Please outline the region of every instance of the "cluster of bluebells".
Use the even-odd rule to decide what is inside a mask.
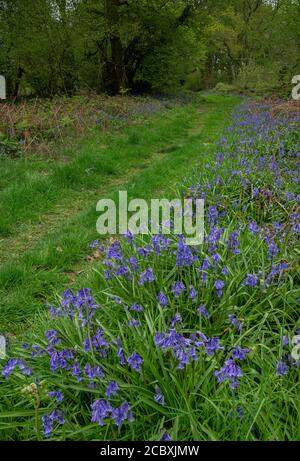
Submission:
[[[52,317],[57,317],[66,316],[72,319],[77,318],[81,323],[83,327],[87,325],[92,323],[95,315],[96,311],[100,306],[96,304],[89,288],[84,288],[75,293],[74,293],[69,289],[64,292],[61,299],[60,305],[57,307],[50,306],[49,312]]]
[[[104,257],[102,265],[108,293],[107,304],[112,310],[109,326],[121,315],[121,331],[117,332],[115,327],[108,331],[102,322],[101,307],[94,299],[89,288],[84,288],[75,293],[70,290],[64,292],[58,306],[50,306],[50,314],[56,326],[63,317],[79,328],[80,343],[74,346],[55,328],[47,329],[39,344],[23,345],[27,358],[10,358],[1,371],[6,380],[15,372],[24,379],[33,379],[36,362],[40,359],[48,365],[47,373],[55,377],[56,382],[69,380],[82,389],[86,388],[88,398],[97,393],[97,398],[89,401],[91,423],[109,428],[111,422],[119,429],[134,422],[132,406],[127,390],[132,384],[141,382],[141,387],[150,386],[153,400],[166,411],[172,386],[166,393],[165,383],[159,383],[151,376],[149,380],[145,350],[154,351],[155,356],[150,358],[159,366],[173,367],[174,373],[187,374],[189,367],[209,364],[212,378],[218,383],[236,390],[244,376],[254,349],[238,345],[247,331],[247,316],[240,312],[240,306],[230,303],[233,296],[238,293],[237,300],[260,299],[267,289],[284,284],[293,267],[293,263],[283,251],[286,244],[292,249],[300,229],[298,204],[300,198],[295,191],[299,181],[299,148],[295,145],[286,145],[281,138],[300,121],[273,119],[267,110],[259,112],[242,109],[234,117],[233,124],[220,140],[212,165],[206,165],[212,175],[205,173],[188,191],[192,198],[206,198],[206,219],[205,240],[201,247],[188,246],[183,236],[173,237],[157,234],[142,241],[128,231],[124,236],[105,247],[98,240],[91,244],[91,250],[100,250]],[[48,403],[51,398],[52,410],[42,416],[44,436],[49,437],[72,416],[72,408],[68,404],[69,414],[61,410],[67,399],[58,389],[47,392]],[[291,342],[286,334],[282,339],[277,363],[272,364],[274,372],[282,379],[300,362],[291,356]],[[244,236],[252,251],[258,248],[264,259],[262,267],[251,265],[244,270],[244,261],[249,257],[244,247]],[[123,387],[113,376],[112,368],[122,372]],[[159,437],[163,441],[172,440],[166,429]],[[276,221],[264,220],[265,216],[272,216],[272,210],[276,210]],[[151,344],[141,344],[149,329]],[[242,270],[241,276],[234,278],[235,264]],[[270,156],[270,146],[279,151]],[[242,419],[244,411],[238,407],[237,412]],[[151,324],[152,319],[159,319],[159,323]],[[227,199],[233,190],[233,201]]]
[[[155,333],[154,341],[157,348],[165,350],[170,350],[177,361],[177,369],[183,369],[187,365],[193,361],[197,361],[199,358],[201,347],[207,356],[213,356],[219,351],[224,351],[224,347],[221,346],[220,339],[216,337],[207,338],[203,333],[199,332],[192,333],[187,336],[175,329],[173,324],[167,333]]]

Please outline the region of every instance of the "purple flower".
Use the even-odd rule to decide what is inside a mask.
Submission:
[[[10,358],[4,366],[2,370],[2,375],[7,379],[8,379],[10,375],[15,369],[18,364],[18,359]]]
[[[244,412],[242,408],[243,407],[238,406],[237,409],[237,413],[239,418],[243,418],[244,416]]]
[[[32,374],[32,370],[28,368],[23,360],[24,359],[18,359],[12,358],[7,361],[2,370],[2,374],[7,380],[11,374],[15,369],[17,367],[19,367],[19,370],[25,375],[30,375]]]
[[[53,425],[56,422],[61,425],[63,425],[65,421],[64,420],[63,412],[59,410],[55,410],[51,412],[51,413],[43,415],[42,418],[43,428],[43,432],[45,437],[49,437],[52,435]]]
[[[168,333],[157,333],[154,338],[155,345],[162,349],[171,349],[174,357],[178,359],[179,363],[177,368],[180,369],[184,368],[189,363],[191,358],[194,362],[197,358],[196,353],[196,342],[192,339],[184,337],[181,333],[179,333],[174,329],[170,328]]]
[[[117,427],[120,428],[123,422],[127,420],[130,422],[133,422],[133,416],[131,410],[127,401],[124,401],[118,408],[114,409],[112,409],[112,417],[114,420]]]
[[[59,391],[52,391],[48,393],[48,395],[52,400],[53,398],[56,402],[60,402],[62,401],[64,397],[62,393]]]
[[[289,344],[289,337],[286,335],[285,334],[282,338],[282,343],[283,347],[288,346]]]
[[[137,248],[137,253],[138,251],[139,256],[146,258],[148,258],[149,257],[151,253],[151,249],[149,245],[148,245],[145,247]]]
[[[170,441],[172,440],[168,432],[164,432],[163,437],[162,435],[161,441],[166,442]]]
[[[46,414],[42,416],[43,432],[45,437],[50,437],[52,434],[53,426],[53,422],[51,416],[50,418],[50,414]]]
[[[217,337],[212,337],[208,339],[205,345],[206,354],[209,356],[213,356],[216,352],[216,351],[220,350],[224,351],[224,347],[221,347],[220,343],[220,339]]]
[[[252,351],[248,348],[242,348],[238,346],[237,346],[235,347],[234,347],[232,352],[231,354],[231,358],[234,359],[238,359],[243,361],[247,359],[246,354],[248,354]]]
[[[129,244],[134,240],[134,236],[130,230],[128,230],[123,234],[127,241],[128,244],[129,242]]]
[[[117,345],[117,357],[119,360],[121,366],[125,365],[126,362],[125,357],[124,350],[122,346],[122,342],[120,338],[117,339],[112,342]]]
[[[279,251],[279,250],[277,246],[274,242],[271,242],[269,245],[268,249],[269,251],[269,259],[272,260],[276,255]]]
[[[239,246],[239,242],[238,238],[240,233],[239,231],[233,231],[229,236],[228,242],[227,243],[229,248],[232,252],[235,256],[236,255],[240,253]]]
[[[97,400],[93,403],[91,404],[92,414],[91,420],[93,423],[97,423],[101,426],[104,426],[104,419],[108,417],[108,416],[112,411],[113,410],[110,403],[102,399],[103,400]]]
[[[147,282],[150,283],[154,281],[155,279],[154,273],[152,268],[146,268],[140,275],[140,284],[143,285]]]
[[[197,256],[192,252],[191,247],[187,245],[184,243],[184,239],[181,237],[179,240],[176,255],[176,266],[179,267],[185,267],[192,266],[195,261],[197,260]]]
[[[218,212],[217,207],[213,206],[209,206],[208,211],[207,209],[207,213],[208,223],[211,225],[215,225],[217,223],[218,219]]]
[[[257,233],[259,232],[259,228],[256,222],[257,221],[253,221],[248,224],[248,225],[250,232],[252,235]]]
[[[182,323],[182,318],[180,314],[181,313],[176,313],[172,318],[170,324],[171,327],[174,327],[176,323]]]
[[[283,361],[278,361],[276,367],[276,372],[278,376],[282,376],[287,375],[288,371],[288,367],[285,361],[281,360]]]
[[[98,378],[102,380],[105,376],[103,369],[98,365],[94,367],[93,367],[88,363],[85,368],[84,371],[86,377],[90,380],[94,380]]]
[[[139,267],[137,259],[134,257],[130,257],[127,262],[128,262],[133,272],[136,272],[137,271]]]
[[[130,319],[129,319],[128,323],[130,327],[134,327],[136,328],[140,327],[140,321],[136,319],[132,318]]]
[[[78,382],[80,382],[82,379],[81,375],[80,366],[78,362],[76,361],[75,360],[72,366],[72,376],[76,377]]]
[[[98,328],[97,332],[95,333],[97,334],[92,337],[92,345],[95,351],[99,352],[100,356],[105,358],[107,356],[107,352],[109,348],[109,345],[107,341],[105,340],[104,335],[102,328]]]
[[[130,311],[140,312],[143,311],[143,306],[141,304],[135,303],[134,303],[130,309]]]
[[[221,297],[222,295],[222,291],[225,285],[224,281],[222,280],[216,280],[214,284],[214,288],[218,291],[217,292],[218,297]]]
[[[207,319],[211,318],[210,317],[210,316],[207,310],[206,309],[204,304],[200,304],[199,308],[197,309],[197,313],[201,315]]]
[[[49,330],[45,332],[45,336],[48,341],[49,346],[53,346],[59,343],[60,341],[59,337],[58,339],[58,334],[56,330]]]
[[[243,285],[247,285],[252,287],[256,287],[258,282],[259,282],[259,277],[255,274],[247,274],[247,275],[243,283]]]
[[[127,362],[131,367],[132,369],[137,371],[140,372],[141,370],[141,366],[144,360],[143,359],[138,353],[134,352],[127,360]]]
[[[209,261],[207,258],[205,258],[202,263],[201,268],[203,270],[209,270],[210,266]]]
[[[183,282],[179,281],[176,281],[173,285],[171,289],[171,291],[175,294],[175,298],[178,298],[180,295],[185,289],[186,288]]]
[[[190,287],[190,291],[188,296],[191,300],[192,299],[193,302],[195,302],[198,294],[198,292],[193,286],[192,284]]]
[[[110,380],[107,386],[106,393],[107,398],[110,399],[113,395],[114,397],[119,389],[118,383],[116,381]]]
[[[223,266],[222,270],[221,271],[223,275],[228,276],[229,274],[229,272],[226,266]]]
[[[220,370],[215,372],[215,375],[219,383],[223,382],[228,379],[230,382],[230,387],[235,388],[237,387],[239,383],[238,380],[243,374],[240,368],[241,367],[238,367],[234,361],[234,360],[229,359],[231,360],[226,360],[224,365]]]
[[[156,387],[155,390],[155,395],[154,400],[158,403],[163,406],[165,405],[165,400],[160,388],[158,387]]]
[[[241,331],[243,327],[243,322],[242,324],[234,314],[230,314],[228,317],[230,323],[237,328],[238,332],[242,332]]]
[[[160,291],[157,296],[158,303],[159,303],[161,307],[165,308],[168,304],[168,300],[165,294],[161,291]]]

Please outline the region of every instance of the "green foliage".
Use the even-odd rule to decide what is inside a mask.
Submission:
[[[59,339],[43,356],[34,358],[30,348],[13,345],[11,355],[23,358],[33,371],[32,377],[15,370],[8,379],[0,378],[0,429],[4,440],[36,440],[42,438],[41,417],[54,409],[56,405],[47,393],[60,390],[65,397],[57,405],[64,413],[64,425],[54,424],[52,440],[160,440],[166,429],[174,441],[204,440],[285,441],[298,439],[299,372],[292,360],[288,363],[287,374],[276,375],[276,364],[279,358],[289,355],[299,316],[297,301],[299,295],[296,238],[290,218],[296,209],[296,198],[286,198],[286,191],[297,193],[294,177],[296,153],[293,134],[297,127],[295,123],[291,129],[282,124],[280,136],[265,137],[264,124],[250,125],[251,132],[261,129],[255,143],[239,141],[252,139],[246,131],[240,138],[233,129],[224,131],[221,142],[199,157],[199,146],[203,138],[194,135],[188,140],[185,154],[175,160],[177,173],[192,152],[198,152],[199,165],[188,171],[188,182],[179,186],[178,195],[197,197],[205,188],[208,205],[220,209],[218,225],[210,227],[210,237],[214,236],[216,229],[222,230],[220,240],[208,239],[196,249],[199,260],[176,266],[177,238],[171,235],[167,247],[161,247],[159,252],[152,250],[148,258],[138,255],[136,249],[149,244],[149,237],[136,237],[132,244],[121,238],[122,262],[135,255],[139,262],[138,272],[132,271],[132,277],[112,276],[108,281],[105,276],[104,253],[100,246],[91,252],[92,272],[88,277],[84,274],[75,286],[89,286],[99,307],[93,319],[93,326],[81,325],[82,317],[64,315],[51,320],[44,310],[35,315],[34,326],[26,333],[25,343],[47,349],[46,330],[55,330]],[[181,343],[176,357],[169,347],[163,350],[154,343],[156,333],[168,332],[171,320],[178,312],[183,320],[176,323],[176,332],[192,342],[194,333],[207,344],[207,338],[218,337],[226,351],[217,350],[215,354],[206,354],[203,346],[197,345],[197,361],[189,360],[181,369],[177,363],[184,358],[185,346]],[[105,394],[109,380],[117,382],[120,390],[110,400],[114,409],[126,399],[132,409],[134,421],[125,421],[118,429],[109,414],[102,426],[91,421],[91,404],[99,399],[106,399]],[[237,346],[248,349],[245,359],[236,359],[242,371],[237,388],[231,388],[228,381],[218,383],[214,373],[219,370]],[[75,358],[81,368],[82,380],[78,381],[71,368],[62,366],[53,371],[48,368],[52,349],[72,351],[70,366]],[[209,137],[220,128],[220,116],[224,118],[224,108],[217,110],[219,104],[232,104],[234,99],[215,96],[206,101],[215,108],[207,116],[203,134],[210,128]],[[132,182],[129,191],[157,191],[157,185],[166,179],[160,163],[150,171],[151,185],[145,181],[146,175]],[[32,271],[17,270],[10,265],[2,273],[2,284],[9,289],[16,288],[23,279],[26,290]],[[109,346],[107,354],[84,350],[84,339],[88,340],[98,329]],[[122,352],[127,359],[135,350],[143,359],[141,371],[134,370],[126,363],[121,365],[118,339],[122,344]],[[83,371],[87,362],[93,367],[101,367],[105,377],[94,380],[97,387],[93,387]],[[153,283],[139,284],[141,271],[150,266],[156,275]],[[187,289],[177,297],[171,292],[174,280],[183,281]],[[242,133],[245,120],[251,120],[251,114],[237,113],[235,119],[239,116],[238,132]],[[268,248],[270,235],[277,241],[278,253],[270,258]],[[157,292],[164,289],[169,304],[164,308],[158,303]],[[227,281],[220,297],[214,285],[217,276]],[[71,242],[78,252],[84,232],[79,236],[73,230]],[[227,318],[233,312],[244,325],[240,331]],[[185,112],[188,129],[197,109],[188,107]],[[196,313],[200,302],[204,303],[210,315],[209,319]],[[161,406],[154,398],[156,386],[160,388],[166,404]],[[264,157],[271,168],[249,168]],[[188,296],[191,282],[197,288],[196,303]],[[172,124],[174,131],[179,130],[183,120],[181,111],[178,118]],[[257,273],[256,286],[245,283],[245,278]],[[282,188],[274,179],[274,165],[284,183]],[[129,320],[133,317],[141,322],[141,328],[129,326]],[[211,267],[198,271],[205,257],[210,260]],[[144,307],[140,313],[129,310],[135,302]],[[174,165],[170,156],[166,163],[169,174]],[[58,255],[52,264],[62,264],[63,257]],[[118,259],[111,256],[109,262],[116,268]],[[260,232],[251,230],[249,224],[255,222]],[[57,296],[51,304],[57,308],[61,300]],[[140,143],[148,141],[140,129]],[[239,166],[238,174],[232,175],[232,166]],[[34,281],[47,281],[39,274]],[[274,274],[274,267],[279,264],[282,269]],[[201,283],[201,275],[206,273],[206,283]],[[227,243],[238,238],[237,246]],[[129,136],[129,141],[136,143],[135,136]],[[283,343],[283,336],[288,337],[288,344]],[[52,251],[57,242],[50,242]],[[259,115],[252,113],[254,122]],[[54,355],[52,364],[58,361]],[[213,258],[217,253],[219,260]]]
[[[220,81],[231,84],[239,77],[244,87],[243,73],[252,65],[277,75],[277,87],[288,89],[292,75],[298,74],[299,64],[299,1],[289,0],[269,2],[261,0],[180,0],[169,2],[162,0],[71,0],[67,2],[59,0],[16,0],[12,2],[1,0],[0,25],[2,38],[0,44],[0,72],[7,76],[8,96],[53,96],[57,94],[71,94],[81,90],[102,91],[115,94],[131,91],[174,91],[185,84],[194,91],[208,86],[212,87]],[[265,87],[259,78],[258,91],[264,91]]]
[[[21,155],[22,153],[22,149],[20,143],[9,139],[0,134],[0,158],[3,156],[16,157]]]
[[[279,74],[278,69],[276,69],[274,64],[272,67],[268,66],[259,65],[252,61],[247,64],[243,64],[240,69],[235,84],[241,91],[251,93],[266,95],[273,92],[274,93],[279,87]]]
[[[232,93],[237,92],[237,87],[234,85],[221,82],[220,82],[215,86],[214,90],[215,92],[223,94],[228,94]]]

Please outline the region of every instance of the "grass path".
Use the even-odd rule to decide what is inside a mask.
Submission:
[[[172,195],[176,185],[192,169],[194,164],[212,153],[214,141],[218,138],[238,98],[210,96],[196,103],[174,108],[156,115],[142,125],[134,125],[115,133],[100,133],[95,131],[79,142],[75,150],[66,150],[61,160],[42,159],[37,157],[14,160],[1,160],[0,207],[0,330],[18,334],[33,321],[34,313],[58,292],[73,284],[87,284],[92,276],[88,255],[88,243],[97,237],[95,226],[97,215],[95,208],[97,201],[104,197],[116,198],[119,190],[127,190],[129,197],[150,198]]]

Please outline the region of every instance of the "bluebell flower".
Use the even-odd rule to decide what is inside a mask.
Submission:
[[[164,432],[164,433],[161,439],[162,442],[167,442],[172,440],[168,432]]]
[[[92,414],[91,420],[93,423],[97,423],[101,426],[104,426],[104,420],[112,413],[113,409],[110,403],[102,399],[103,400],[97,400],[91,404]]]
[[[229,272],[226,266],[223,266],[221,271],[223,275],[228,276],[229,274]]]
[[[43,428],[43,432],[45,437],[50,437],[52,434],[53,429],[53,425],[55,422],[61,425],[65,423],[63,412],[59,410],[55,410],[51,412],[51,413],[43,415],[42,418]]]
[[[231,354],[231,358],[234,359],[238,359],[243,361],[247,359],[246,354],[248,354],[252,351],[248,348],[242,348],[239,346],[235,346],[237,347],[234,347],[232,352]]]
[[[170,322],[171,327],[174,327],[176,323],[182,323],[182,318],[180,314],[181,313],[176,313],[172,318]]]
[[[158,403],[163,406],[165,405],[165,400],[160,388],[158,387],[155,388],[155,393],[154,400]]]
[[[165,294],[161,291],[160,291],[157,296],[158,303],[159,303],[161,307],[165,308],[168,304],[168,300]]]
[[[230,314],[228,317],[230,323],[234,326],[235,326],[239,333],[240,332],[241,332],[243,327],[243,323],[239,321],[235,314]]]
[[[282,338],[282,344],[284,347],[289,345],[289,337],[286,335],[285,334]]]
[[[171,290],[173,294],[174,292],[175,298],[178,298],[180,295],[186,288],[183,282],[181,281],[176,281],[172,286]]]
[[[217,291],[218,298],[219,297],[223,296],[222,295],[222,291],[225,285],[224,281],[222,280],[216,280],[214,283],[214,287]]]
[[[60,402],[62,401],[64,397],[62,393],[59,391],[52,391],[48,393],[48,395],[52,400],[53,398],[56,402]]]
[[[118,390],[119,390],[119,386],[117,382],[112,380],[110,382],[109,380],[106,390],[106,395],[109,400],[111,397],[116,395]]]
[[[229,236],[228,242],[227,243],[229,248],[235,256],[236,255],[240,253],[239,246],[239,240],[238,240],[240,233],[239,231],[233,231]]]
[[[55,330],[49,330],[45,332],[45,336],[48,341],[48,345],[51,346],[53,346],[59,344],[60,340],[58,337],[58,332]]]
[[[93,380],[98,379],[96,378],[103,379],[105,376],[105,374],[102,368],[98,365],[94,366],[94,367],[89,363],[87,364],[86,365],[84,371],[85,375],[89,380]]]
[[[128,323],[130,327],[134,327],[137,328],[141,326],[139,325],[141,325],[139,320],[137,319],[132,318],[130,319],[129,319]]]
[[[124,401],[118,408],[114,409],[112,409],[112,417],[117,427],[120,428],[124,421],[128,420],[129,422],[133,422],[134,420],[132,412],[129,405],[127,401]]]
[[[130,309],[132,311],[138,312],[142,312],[143,310],[143,306],[141,304],[135,303],[134,303]]]
[[[230,380],[230,387],[235,388],[237,387],[239,383],[238,379],[243,376],[242,370],[240,368],[235,362],[236,361],[229,359],[231,360],[226,360],[224,365],[220,370],[215,372],[215,376],[216,376],[218,382],[220,383],[226,380]]]
[[[141,370],[141,365],[142,365],[144,360],[143,359],[138,353],[134,352],[127,360],[127,362],[131,367],[132,369],[137,371],[140,372]]]
[[[278,361],[276,367],[276,372],[278,376],[284,376],[288,374],[288,367],[285,361],[281,360],[282,361]]]
[[[73,365],[72,366],[72,373],[71,371],[72,376],[76,377],[78,382],[80,382],[82,379],[81,373],[80,366],[78,362],[79,361],[74,361]]]
[[[185,267],[192,266],[195,261],[197,260],[197,256],[194,255],[192,251],[190,246],[184,243],[184,239],[180,236],[179,240],[176,253],[176,266],[179,267]]]
[[[152,268],[146,268],[140,275],[140,284],[143,285],[147,282],[150,283],[154,281],[155,279],[154,273]]]
[[[199,308],[197,309],[197,313],[201,315],[207,319],[211,318],[210,317],[210,316],[207,310],[206,309],[204,304],[200,304]]]
[[[190,286],[190,291],[188,296],[194,303],[196,300],[198,295],[198,291],[195,289],[193,285]]]
[[[268,250],[269,248],[269,259],[272,260],[276,255],[279,251],[279,250],[276,244],[272,241],[269,245]]]
[[[117,345],[117,354],[116,354],[118,359],[121,366],[125,365],[126,362],[124,350],[122,346],[122,342],[120,338],[117,339],[112,342]]]
[[[142,257],[147,258],[149,257],[151,253],[151,249],[149,245],[148,245],[145,247],[137,248],[137,253]]]
[[[251,222],[250,222],[248,226],[251,234],[257,234],[259,231],[259,227],[256,222],[257,221],[253,221]]]
[[[217,223],[218,219],[218,212],[217,207],[213,206],[209,206],[207,212],[207,217],[209,225],[214,225]]]
[[[259,281],[259,277],[254,273],[255,274],[247,274],[247,275],[243,283],[243,285],[247,285],[252,287],[256,287]]]
[[[10,358],[6,363],[3,368],[2,371],[2,375],[7,379],[9,378],[10,374],[14,371],[18,364],[18,359],[12,358]]]
[[[208,339],[205,345],[205,350],[207,355],[210,356],[214,355],[218,350],[224,351],[224,346],[223,348],[220,344],[220,339],[217,337],[212,337]]]

